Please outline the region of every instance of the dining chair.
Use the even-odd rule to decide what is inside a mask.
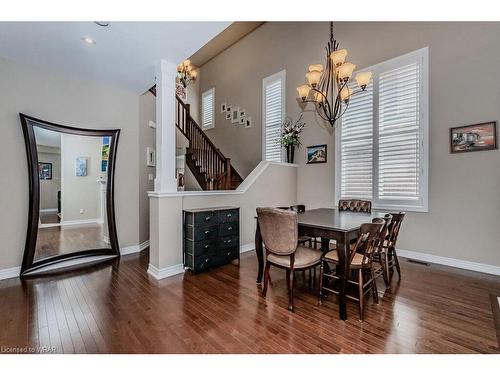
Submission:
[[[257,208],[257,217],[260,230],[266,253],[266,263],[264,273],[264,285],[262,293],[264,297],[266,296],[269,280],[270,265],[286,270],[286,276],[289,299],[288,310],[294,311],[293,297],[294,299],[294,272],[311,268],[317,266],[321,261],[321,252],[312,248],[298,245],[298,220],[297,213],[291,210],[287,211],[273,208]]]
[[[401,226],[406,213],[404,212],[390,213],[391,219],[387,229],[387,233],[384,237],[384,241],[381,241],[378,255],[378,259],[383,272],[383,278],[386,285],[389,289],[395,267],[398,274],[398,277],[401,278],[401,273],[398,256],[396,250],[396,245]]]
[[[357,301],[358,303],[360,320],[363,321],[364,317],[364,299],[365,294],[371,291],[375,302],[378,303],[378,295],[372,263],[373,256],[375,253],[379,244],[380,235],[385,223],[384,219],[376,218],[370,223],[365,223],[361,225],[358,238],[354,246],[350,252],[348,261],[350,269],[355,275],[354,279],[348,278],[347,283],[358,287],[357,295],[346,293],[346,298]],[[339,281],[340,277],[336,273],[335,268],[339,263],[339,259],[337,250],[332,250],[325,254],[322,258],[320,269],[320,287],[319,304],[322,304],[323,298],[325,292],[330,292],[338,295],[340,291],[328,286],[327,280]]]
[[[340,211],[348,211],[366,213],[371,213],[372,204],[371,201],[366,200],[354,199],[340,199],[338,205],[339,212]]]

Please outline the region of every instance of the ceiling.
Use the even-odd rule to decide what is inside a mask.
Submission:
[[[35,126],[34,129],[35,137],[37,145],[41,145],[46,146],[60,148],[61,146],[61,138],[60,133],[55,131],[49,130]]]
[[[231,22],[111,22],[108,27],[101,27],[92,22],[0,22],[0,56],[18,62],[116,86],[121,86],[141,94],[154,84],[154,71],[156,63],[162,58],[176,64],[191,56],[214,37],[229,26]],[[84,43],[83,37],[92,37],[97,44],[91,45]]]
[[[195,53],[190,58],[194,66],[199,67],[206,63],[229,47],[237,42],[245,36],[253,31],[265,22],[233,22],[232,24],[202,47]]]

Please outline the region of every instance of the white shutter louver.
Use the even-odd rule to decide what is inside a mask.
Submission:
[[[420,196],[419,185],[420,168],[419,163],[420,138],[419,103],[419,66],[416,62],[392,70],[381,73],[379,77],[379,114],[378,137],[378,195],[380,200],[418,200]]]
[[[215,97],[215,88],[205,91],[202,95],[202,129],[209,129],[214,128],[215,124],[214,123],[214,119]]]
[[[264,122],[264,148],[264,156],[266,161],[282,162],[282,152],[279,140],[281,133],[281,128],[283,120],[283,111],[284,107],[283,92],[283,80],[278,72],[278,77],[275,75],[265,79],[263,84],[264,92],[264,114],[263,118]]]
[[[342,118],[341,128],[341,182],[341,198],[357,198],[372,199],[373,157],[373,92],[371,86],[366,91],[358,94],[352,98],[346,112]]]

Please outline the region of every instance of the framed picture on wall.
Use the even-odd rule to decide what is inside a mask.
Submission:
[[[150,167],[155,167],[156,165],[156,154],[155,149],[151,148],[152,147],[147,147],[146,152],[147,161],[146,165]]]
[[[482,123],[472,125],[450,128],[450,152],[455,153],[490,150],[497,149],[497,124],[495,120],[490,122]]]
[[[310,164],[325,163],[327,162],[327,144],[322,144],[324,145],[308,146],[306,149],[306,164]]]
[[[77,157],[75,161],[75,175],[78,177],[82,177],[87,176],[87,158],[85,157]]]
[[[226,121],[227,120],[231,120],[232,116],[232,113],[231,112],[227,112],[225,116]]]
[[[39,162],[38,165],[39,180],[52,180],[52,163],[43,162]]]
[[[239,107],[233,107],[231,111],[231,122],[234,123],[238,123],[239,121],[239,114],[240,110]]]
[[[246,117],[245,120],[245,128],[251,128],[253,126],[252,119],[251,117]]]
[[[181,84],[180,83],[176,83],[176,95],[184,102],[186,102],[187,96],[186,88]]]
[[[220,109],[221,113],[225,113],[226,111],[227,105],[226,103],[222,103]]]

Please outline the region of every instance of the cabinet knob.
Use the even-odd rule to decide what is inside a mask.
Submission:
[[[233,229],[233,228],[231,226],[226,229],[229,231]]]
[[[232,217],[232,214],[230,213],[226,215],[228,216],[226,217]]]
[[[206,264],[209,260],[210,259],[205,259]]]
[[[205,218],[205,221],[209,221],[211,218],[212,217],[208,216]]]
[[[211,232],[208,230],[207,230],[203,233],[208,234]]]
[[[230,243],[231,243],[231,239],[230,239],[225,242]]]
[[[207,244],[206,243],[205,248],[209,248],[209,245]]]
[[[232,252],[228,252],[227,255],[229,256],[231,253]]]

